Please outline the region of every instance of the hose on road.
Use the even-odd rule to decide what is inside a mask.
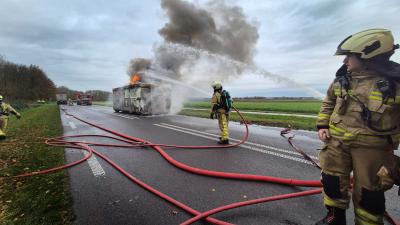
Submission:
[[[274,196],[235,203],[225,206],[219,207],[215,209],[202,213],[181,202],[180,202],[143,182],[126,171],[106,156],[93,149],[91,146],[116,147],[123,147],[127,148],[138,147],[150,147],[158,152],[166,160],[173,165],[185,171],[201,175],[213,177],[254,181],[269,182],[292,186],[317,187],[322,187],[320,180],[301,180],[249,174],[231,173],[201,169],[189,166],[174,159],[161,148],[163,147],[174,148],[197,149],[224,148],[228,148],[238,146],[246,142],[249,135],[249,130],[248,125],[239,110],[235,109],[246,127],[246,131],[244,136],[240,142],[231,145],[191,146],[157,144],[135,137],[130,136],[96,124],[80,118],[74,115],[70,114],[64,110],[65,114],[75,119],[104,131],[115,136],[103,135],[79,135],[65,136],[47,139],[45,143],[49,145],[67,148],[73,148],[85,150],[89,153],[83,158],[71,163],[55,168],[22,174],[14,177],[26,177],[53,172],[72,167],[89,159],[94,153],[112,166],[129,179],[159,197],[175,205],[189,213],[196,216],[182,224],[190,224],[199,220],[204,219],[212,224],[225,225],[232,224],[220,220],[209,217],[209,216],[222,211],[243,206],[265,202],[318,194],[322,192],[321,188],[289,194]],[[109,144],[80,141],[72,141],[67,139],[79,138],[82,137],[100,137],[112,139],[120,141],[126,144]]]

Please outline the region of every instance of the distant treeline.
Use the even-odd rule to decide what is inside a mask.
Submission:
[[[111,101],[110,96],[111,98],[111,92],[104,91],[98,90],[88,90],[90,91],[86,91],[85,93],[93,95],[93,101]]]
[[[90,90],[85,92],[72,90],[67,87],[63,86],[57,88],[53,81],[49,79],[43,70],[39,67],[35,65],[23,65],[14,63],[6,60],[0,56],[0,94],[8,101],[31,101],[44,100],[48,101],[55,100],[55,93],[66,93],[69,99],[76,99],[76,93],[84,93],[93,95],[93,101],[105,101],[109,100],[110,92],[98,90]]]
[[[76,99],[76,95],[79,93],[84,94],[91,94],[93,97],[93,101],[108,101],[111,94],[110,92],[98,90],[89,90],[84,92],[70,89],[69,88],[64,86],[61,86],[57,88],[57,93],[62,94],[67,94],[67,98],[74,100]]]
[[[24,100],[28,101],[45,100],[50,100],[55,99],[56,87],[52,80],[48,78],[44,71],[36,65],[31,65],[29,66],[17,64],[7,61],[0,56],[0,93],[7,101],[14,100]]]

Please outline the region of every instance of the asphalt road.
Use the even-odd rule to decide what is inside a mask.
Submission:
[[[89,161],[69,169],[70,179],[76,217],[75,224],[134,225],[170,225],[179,224],[193,216],[148,192],[126,178],[101,159],[94,157]],[[150,148],[114,148],[96,147],[97,150],[106,155],[130,173],[150,185],[199,211],[204,211],[235,202],[310,189],[308,188],[298,188],[268,183],[231,180],[201,176],[183,171],[171,165],[154,150]],[[244,173],[300,179],[319,179],[320,172],[291,149],[286,140],[279,135],[280,128],[250,125],[250,140],[241,147],[226,149],[191,150],[187,149],[166,149],[166,152],[179,161],[194,167],[218,171]],[[156,143],[187,145],[215,145],[219,132],[216,120],[179,116],[158,116],[142,117],[126,114],[114,113],[111,107],[91,106],[62,106],[70,113],[79,117],[120,132]],[[253,225],[264,224],[281,225],[313,224],[325,215],[321,195],[248,206],[216,214],[214,218],[241,225]],[[61,112],[65,135],[82,134],[106,134],[105,132],[81,122]],[[317,139],[315,132],[297,131],[295,140],[297,145],[313,157],[317,159],[318,149],[322,145]],[[388,211],[397,218],[400,218],[400,206],[396,188],[386,193]],[[230,123],[231,138],[240,139],[244,136],[244,126],[234,123]],[[66,149],[66,158],[69,163],[83,157],[83,153],[78,150]],[[109,140],[98,138],[79,138],[82,140],[111,143]],[[353,211],[348,209],[348,224],[353,224]],[[208,224],[205,222],[199,222],[195,224]]]

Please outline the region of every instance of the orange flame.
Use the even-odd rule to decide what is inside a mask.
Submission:
[[[134,85],[138,83],[137,82],[141,81],[141,77],[137,74],[133,74],[135,75],[131,76],[130,83],[130,85]]]

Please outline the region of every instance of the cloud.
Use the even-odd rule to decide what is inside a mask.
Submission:
[[[37,1],[33,2],[19,1],[7,1],[2,1],[0,12],[3,18],[0,22],[0,53],[10,60],[18,63],[29,64],[36,64],[42,67],[57,85],[67,85],[72,88],[81,89],[85,88],[111,90],[112,86],[122,85],[126,82],[125,71],[130,58],[135,54],[146,55],[151,54],[152,43],[158,40],[157,29],[161,26],[162,18],[156,15],[158,9],[158,1],[148,1],[144,3],[132,1],[121,1],[111,3],[107,1],[86,2],[78,1]],[[150,14],[153,19],[148,20]]]
[[[256,59],[258,65],[277,74],[284,75],[304,84],[308,84],[317,89],[322,86],[328,87],[329,83],[333,80],[334,74],[341,63],[344,57],[334,57],[337,46],[344,38],[358,31],[375,27],[381,27],[391,29],[395,37],[400,43],[400,26],[395,18],[400,10],[400,4],[395,0],[386,1],[384,5],[378,1],[331,1],[327,0],[319,1],[293,1],[284,2],[274,1],[254,1],[238,2],[249,15],[257,16],[260,23],[260,37]],[[399,60],[399,52],[392,59]]]
[[[107,90],[127,83],[126,69],[130,59],[136,57],[147,58],[152,56],[153,44],[162,40],[158,32],[168,20],[158,0],[136,1],[123,0],[110,2],[105,0],[93,1],[80,1],[76,0],[64,1],[40,0],[36,1],[2,0],[0,27],[0,55],[4,55],[7,59],[19,63],[40,65],[57,85],[66,85],[74,89],[98,89]],[[341,62],[342,58],[332,56],[341,40],[353,33],[373,27],[381,27],[391,29],[396,39],[400,43],[400,25],[397,18],[400,7],[398,0],[377,1],[373,0],[338,1],[328,0],[300,1],[296,0],[282,1],[267,0],[263,1],[251,0],[226,0],[227,4],[243,7],[243,12],[259,24],[259,36],[254,60],[257,65],[269,71],[283,75],[319,90],[323,87],[327,88]],[[234,81],[231,86],[238,95],[245,96],[256,93],[272,94],[265,89],[274,88],[270,80],[247,74],[245,79],[250,79],[250,83],[244,83],[242,88],[237,88]],[[282,95],[289,92],[282,86],[273,93],[278,95],[282,87]],[[396,53],[393,58],[400,62],[400,54]],[[205,0],[194,0],[194,2],[208,2]]]

